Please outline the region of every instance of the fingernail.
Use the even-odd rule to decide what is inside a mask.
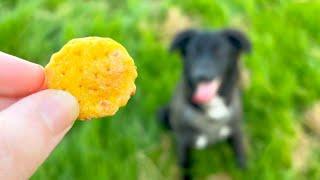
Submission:
[[[77,100],[70,94],[64,91],[58,90],[46,90],[49,94],[48,98],[46,99],[41,103],[39,108],[39,112],[45,122],[45,123],[50,131],[55,134],[59,133],[63,131],[72,125],[75,119],[78,117],[79,113],[79,106]]]

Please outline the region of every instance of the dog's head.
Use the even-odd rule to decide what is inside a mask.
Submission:
[[[204,31],[188,30],[180,33],[174,38],[169,51],[179,51],[184,59],[184,73],[187,84],[190,86],[191,92],[191,98],[194,104],[204,104],[208,102],[217,95],[222,80],[226,74],[229,68],[236,65],[236,62],[242,52],[250,52],[251,48],[251,44],[245,35],[239,31],[231,29],[225,29],[227,30],[215,31]]]

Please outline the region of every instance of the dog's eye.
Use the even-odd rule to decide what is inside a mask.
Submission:
[[[217,44],[213,44],[212,46],[212,50],[214,50],[214,51],[218,49],[219,47],[219,45]]]
[[[213,53],[215,54],[219,53],[220,49],[221,48],[217,45],[213,45],[215,46],[211,46],[213,47],[211,48]]]
[[[213,52],[216,56],[224,56],[226,53],[227,49],[225,48],[220,47],[216,47]]]
[[[228,47],[225,41],[222,40],[218,40],[214,42],[211,45],[211,50],[213,54],[213,55],[218,56],[224,56],[228,53],[227,50],[228,52]]]

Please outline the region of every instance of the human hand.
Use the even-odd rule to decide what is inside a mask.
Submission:
[[[28,179],[48,156],[54,148],[72,126],[79,113],[79,108],[76,99],[68,93],[60,90],[44,90],[44,72],[41,66],[28,62],[1,52],[0,53],[0,179]]]

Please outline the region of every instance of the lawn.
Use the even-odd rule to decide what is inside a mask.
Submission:
[[[305,114],[320,98],[320,15],[320,1],[295,0],[228,0],[224,1],[204,0],[107,0],[103,1],[75,0],[31,0],[27,1],[9,0],[0,0],[0,50],[46,66],[51,54],[72,38],[88,36],[102,36],[111,37],[125,45],[138,66],[137,92],[128,105],[120,110],[115,116],[87,122],[77,122],[62,142],[31,179],[142,179],[177,179],[179,171],[176,165],[175,145],[171,134],[162,129],[156,121],[155,112],[159,106],[168,101],[181,72],[181,63],[178,55],[167,53],[168,45],[174,33],[183,28],[192,26],[197,28],[216,29],[226,27],[235,27],[247,33],[253,44],[253,53],[242,58],[247,77],[243,95],[245,115],[244,127],[248,152],[248,167],[245,171],[237,168],[230,148],[223,142],[203,151],[195,151],[195,165],[192,171],[197,179],[231,178],[236,179],[320,179],[320,145],[319,132],[311,130],[305,126],[306,118]]]

